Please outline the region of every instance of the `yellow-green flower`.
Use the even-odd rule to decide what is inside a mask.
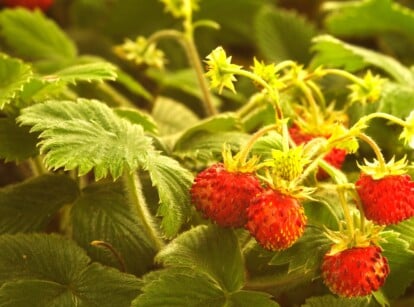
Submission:
[[[237,80],[234,75],[238,70],[242,67],[231,63],[231,56],[227,57],[225,50],[221,47],[217,47],[206,57],[207,71],[206,75],[210,80],[210,84],[211,88],[217,88],[220,94],[223,88],[227,88],[234,92],[235,92],[234,84],[232,83]]]
[[[191,16],[192,12],[198,10],[199,8],[198,4],[199,0],[161,0],[162,3],[164,3],[166,12],[170,12],[175,18],[180,18],[184,17]]]
[[[380,98],[382,90],[382,85],[385,80],[377,75],[374,76],[369,70],[365,75],[361,82],[350,85],[347,87],[351,90],[351,94],[349,96],[351,103],[358,102],[362,104],[370,103],[374,103]]]
[[[411,146],[409,147],[414,148],[414,111],[412,111],[406,119],[406,124],[403,128],[403,130],[401,134],[400,135],[400,139],[402,139],[406,145]]]

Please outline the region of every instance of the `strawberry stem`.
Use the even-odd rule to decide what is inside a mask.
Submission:
[[[259,130],[251,136],[251,137],[247,143],[239,153],[239,160],[241,165],[245,164],[249,153],[254,144],[260,137],[273,130],[277,130],[278,126],[277,124],[273,124],[273,125],[266,126]]]
[[[360,119],[359,122],[365,122],[375,118],[381,118],[386,119],[390,121],[403,127],[407,127],[408,125],[405,121],[397,117],[390,114],[385,113],[381,112],[376,112],[365,116]]]
[[[349,236],[352,240],[354,237],[354,226],[353,222],[345,195],[345,191],[343,187],[341,185],[337,185],[337,190],[341,206],[343,210],[346,224],[347,224],[347,228],[349,235]]]
[[[182,33],[176,30],[161,30],[156,32],[148,38],[148,44],[158,41],[164,38],[171,38],[176,40],[181,43],[186,53],[189,62],[195,71],[198,83],[203,96],[202,102],[207,116],[214,115],[218,113],[212,101],[212,97],[209,88],[208,84],[204,76],[204,71],[201,64],[201,60],[194,42],[193,35],[193,30],[191,22],[191,18],[189,16],[190,20],[184,21],[184,28],[186,32]]]
[[[363,133],[361,133],[357,136],[371,147],[375,154],[377,158],[377,160],[379,164],[379,169],[384,172],[386,171],[386,162],[383,155],[382,156],[381,150],[377,143],[369,136]]]

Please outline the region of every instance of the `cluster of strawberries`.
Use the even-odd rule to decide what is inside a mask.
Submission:
[[[303,208],[298,200],[292,196],[262,184],[255,174],[227,170],[223,163],[217,163],[199,173],[195,178],[191,191],[192,200],[196,207],[206,217],[223,227],[245,227],[261,246],[272,251],[279,251],[290,247],[305,232],[306,218]],[[382,287],[390,271],[387,259],[382,255],[380,247],[371,244],[367,246],[354,246],[335,253],[328,252],[322,261],[321,271],[324,282],[333,293],[345,297],[363,296],[368,295]],[[385,225],[394,224],[414,216],[414,183],[408,175],[386,175],[379,179],[362,171],[360,177],[355,185],[366,218],[379,225]],[[325,161],[340,169],[345,158],[345,151],[334,149],[325,156]],[[308,142],[312,137],[301,133],[296,127],[291,127],[290,134],[292,139],[298,144]],[[318,170],[317,179],[323,178],[327,175]]]

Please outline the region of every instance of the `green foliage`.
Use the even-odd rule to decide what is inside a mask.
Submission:
[[[342,41],[329,35],[321,35],[313,38],[313,43],[312,50],[316,53],[312,60],[311,66],[316,67],[322,65],[331,67],[342,68],[351,72],[356,72],[368,67],[373,66],[382,70],[388,74],[401,84],[410,85],[414,84],[414,77],[410,70],[405,67],[393,58],[383,54],[361,47],[349,44]]]
[[[161,226],[165,234],[169,237],[175,236],[178,232],[183,224],[189,219],[191,211],[190,205],[189,194],[188,192],[194,179],[191,173],[180,165],[177,161],[169,157],[160,155],[150,155],[147,159],[145,169],[148,170],[152,183],[157,188],[160,201],[160,206],[157,213],[163,218],[161,224]]]
[[[399,32],[403,34],[408,38],[412,38],[414,31],[414,11],[411,10],[399,4],[392,0],[366,0],[362,1],[355,1],[348,3],[333,2],[330,6],[335,9],[331,11],[324,21],[327,28],[333,35],[344,36],[363,36],[382,35],[386,32],[390,32],[394,34]]]
[[[153,150],[150,139],[144,135],[142,127],[117,116],[111,108],[96,100],[79,99],[78,101],[51,101],[25,108],[18,119],[21,124],[33,126],[32,131],[40,132],[40,151],[45,154],[45,163],[51,169],[57,169],[62,167],[66,170],[78,169],[79,175],[83,175],[94,169],[96,180],[105,177],[109,174],[115,179],[122,175],[124,170],[131,171],[144,164],[148,152]]]
[[[64,67],[76,57],[77,53],[76,47],[63,30],[54,22],[46,17],[39,11],[32,12],[24,9],[5,9],[0,14],[0,24],[1,34],[5,39],[10,47],[18,54],[26,59],[36,61],[38,65],[47,68],[47,70],[54,69],[58,69]]]
[[[254,25],[255,36],[260,51],[267,60],[275,63],[285,60],[293,60],[302,63],[307,63],[310,59],[310,55],[309,51],[312,37],[316,35],[316,31],[314,25],[308,22],[298,15],[292,12],[279,9],[273,10],[263,6],[255,16]]]
[[[336,297],[332,295],[324,295],[326,296],[313,297],[306,300],[306,303],[301,306],[304,307],[323,307],[327,306],[334,307],[346,307],[350,306],[357,307],[361,307],[376,306],[372,304],[373,300],[369,298],[363,297],[365,298],[344,298]]]
[[[0,54],[0,77],[1,83],[0,106],[0,110],[4,108],[4,106],[10,103],[16,97],[18,93],[22,91],[24,85],[29,82],[33,74],[29,65],[25,64],[21,61],[17,59],[13,59],[4,54]]]
[[[89,256],[95,261],[117,268],[136,275],[141,275],[148,271],[152,265],[154,256],[156,251],[152,243],[147,237],[141,221],[137,218],[135,210],[127,200],[122,184],[117,183],[99,183],[87,187],[83,190],[79,199],[75,202],[71,211],[73,237],[76,242],[87,251]],[[89,244],[95,240],[102,240],[106,243],[110,244],[119,255],[124,262],[125,268],[122,267],[122,263],[108,250]]]
[[[213,225],[196,227],[183,233],[170,243],[157,255],[156,259],[167,267],[166,269],[148,274],[144,279],[143,293],[134,300],[132,306],[169,306],[173,303],[178,306],[248,306],[253,302],[259,306],[279,306],[270,300],[270,296],[264,293],[241,290],[245,280],[243,265],[243,260],[239,247],[237,238],[232,230],[219,228]]]
[[[36,147],[37,141],[38,143],[37,135],[33,133],[29,133],[29,129],[26,127],[21,127],[17,125],[14,119],[4,118],[0,118],[0,157],[8,161],[22,161],[29,158],[37,155],[38,151]]]
[[[83,250],[71,241],[57,235],[35,234],[0,235],[0,298],[0,305],[4,306],[23,307],[28,305],[33,306],[90,306],[91,302],[100,306],[129,306],[132,298],[138,294],[141,284],[139,280],[132,275],[124,274],[96,263],[90,263],[90,259]]]
[[[30,232],[43,231],[47,225],[53,218],[57,211],[66,204],[73,202],[77,197],[79,192],[75,182],[66,176],[60,175],[43,175],[23,182],[5,187],[0,190],[0,234],[10,233],[11,234],[21,232]]]

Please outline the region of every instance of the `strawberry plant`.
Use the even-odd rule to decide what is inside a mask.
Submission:
[[[0,306],[304,306],[410,306],[414,304],[414,189],[413,178],[414,118],[413,61],[414,8],[404,1],[380,0],[344,1],[309,1],[306,7],[295,1],[245,0],[188,0],[40,1],[0,1]]]

